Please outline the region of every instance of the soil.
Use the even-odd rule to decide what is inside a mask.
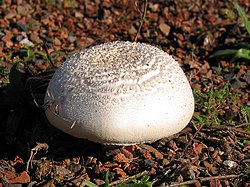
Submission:
[[[249,88],[250,76],[249,61],[242,59],[232,62],[230,56],[223,58],[209,58],[212,53],[219,49],[237,48],[237,44],[244,42],[249,44],[250,38],[240,18],[230,1],[180,0],[175,1],[155,0],[142,1],[130,0],[80,0],[76,1],[58,0],[47,1],[4,0],[0,2],[0,81],[1,85],[0,100],[0,186],[84,186],[84,181],[89,180],[98,185],[103,185],[108,170],[110,186],[116,185],[125,181],[129,178],[139,178],[143,176],[149,176],[154,186],[179,186],[184,185],[197,186],[250,186],[250,163]],[[203,116],[202,121],[199,117],[194,117],[185,129],[176,135],[146,144],[127,146],[108,147],[85,140],[74,138],[56,129],[49,124],[44,113],[43,100],[47,85],[55,70],[64,61],[66,57],[84,48],[105,42],[123,40],[142,42],[157,46],[172,55],[179,63],[183,69],[193,89],[202,94],[196,99],[195,116]],[[221,90],[227,85],[231,97],[221,98],[220,103],[218,99],[209,97],[211,90]],[[237,2],[248,15],[250,10],[250,2],[246,0],[238,0]],[[231,102],[232,96],[238,96],[235,100]],[[205,107],[207,103],[211,104],[209,109]],[[242,107],[247,110],[243,116]],[[217,111],[217,116],[213,116],[213,111]],[[207,125],[207,119],[211,119]]]

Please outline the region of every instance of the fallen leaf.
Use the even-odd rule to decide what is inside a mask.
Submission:
[[[142,154],[143,158],[147,159],[151,159],[152,160],[153,159],[151,155],[148,151],[144,150],[143,149]]]
[[[29,183],[30,181],[30,177],[26,171],[24,171],[18,175],[17,176],[13,178],[8,180],[9,182],[9,183],[13,184],[18,183],[22,183],[20,184],[25,183]]]
[[[133,159],[133,154],[129,151],[123,147],[119,149],[121,150],[121,151],[126,157],[131,159],[132,157]]]
[[[210,187],[220,187],[223,185],[221,184],[219,179],[212,179],[214,180],[210,180]]]
[[[202,150],[205,149],[207,149],[207,146],[205,144],[201,143],[195,143],[194,142],[192,152],[196,155],[198,155],[202,154]]]
[[[11,32],[7,30],[5,30],[5,35],[0,39],[5,42],[10,42],[13,36],[12,32]]]
[[[163,159],[163,157],[162,153],[161,153],[156,149],[149,145],[143,144],[142,144],[138,146],[144,149],[148,150],[148,151],[153,153],[157,159]]]
[[[127,176],[125,172],[120,168],[116,167],[118,168],[114,168],[113,171],[115,171],[118,175],[122,176],[118,178],[121,179],[127,178]]]
[[[122,153],[120,153],[116,154],[113,158],[113,161],[120,163],[125,163],[129,162],[128,158]]]
[[[204,166],[208,169],[208,171],[212,173],[212,174],[216,174],[217,172],[217,168],[213,166],[215,165],[209,163],[209,162],[205,160],[206,161],[203,161]]]
[[[118,166],[118,163],[107,161],[103,166],[107,168],[114,167]]]

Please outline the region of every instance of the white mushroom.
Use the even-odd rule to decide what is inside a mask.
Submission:
[[[49,103],[49,107],[46,111],[47,117],[51,124],[65,132],[76,137],[88,139],[92,141],[104,144],[125,145],[148,142],[172,135],[182,130],[188,123],[193,115],[194,107],[194,100],[191,88],[187,79],[184,73],[176,61],[166,53],[156,47],[147,44],[117,41],[118,42],[110,42],[85,49],[69,58],[55,73],[49,84],[45,99],[45,103]]]

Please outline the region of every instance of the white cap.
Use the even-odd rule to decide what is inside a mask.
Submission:
[[[194,100],[191,88],[187,79],[184,73],[178,64],[172,57],[162,50],[156,47],[147,44],[118,41],[99,45],[85,49],[69,58],[64,63],[55,73],[49,84],[45,99],[45,103],[51,103],[46,112],[48,119],[52,125],[73,136],[86,139],[104,144],[121,145],[127,145],[146,142],[155,140],[172,135],[182,130],[189,123],[194,111]]]

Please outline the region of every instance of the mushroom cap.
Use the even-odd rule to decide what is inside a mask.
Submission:
[[[128,145],[152,141],[175,134],[183,129],[189,123],[194,111],[194,100],[191,88],[185,75],[178,63],[169,55],[159,48],[147,44],[119,41],[102,44],[85,49],[66,60],[61,67],[57,69],[49,84],[45,98],[45,102],[49,106],[46,111],[47,117],[51,124],[65,132],[75,137],[88,139],[92,141],[104,144],[119,145]]]

